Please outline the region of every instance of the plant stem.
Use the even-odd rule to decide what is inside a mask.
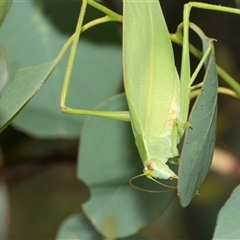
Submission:
[[[218,75],[233,89],[238,97],[239,99],[240,97],[240,84],[233,78],[224,70],[218,65],[216,65]],[[182,32],[181,34],[182,28],[182,24],[180,24],[177,29],[176,33],[172,34],[170,34],[170,37],[172,41],[173,42],[181,46],[182,46]],[[199,59],[201,59],[203,55],[203,54],[201,51],[191,44],[189,44],[189,50],[191,53],[193,55]]]
[[[100,4],[95,1],[91,0],[86,0],[88,4],[104,13],[111,19],[114,21],[122,22],[123,21],[123,17],[119,14],[118,14],[111,10]]]

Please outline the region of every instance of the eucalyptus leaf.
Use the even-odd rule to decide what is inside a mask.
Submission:
[[[206,176],[211,165],[215,144],[216,130],[217,108],[218,80],[216,70],[216,66],[213,45],[212,47],[212,52],[209,57],[206,64],[206,70],[202,90],[197,99],[190,114],[189,122],[191,126],[186,131],[186,132],[181,155],[181,160],[179,170],[179,176],[178,189],[180,202],[183,207],[187,206],[195,195]],[[209,45],[209,38],[202,36],[201,35],[203,44],[203,53]]]
[[[240,184],[238,187],[237,186],[223,207],[220,211],[217,218],[217,223],[214,234],[213,238],[214,240],[227,239],[240,239],[240,230],[239,226],[240,218],[240,210],[239,206],[240,200]]]
[[[0,132],[2,132],[14,118],[19,112],[37,92],[48,77],[52,71],[55,65],[55,61],[54,61],[40,65],[19,70],[16,75],[15,79],[12,83],[7,89],[2,96],[0,100]]]
[[[133,180],[132,183],[138,187],[148,190],[164,190],[168,192],[156,193],[151,193],[142,191],[135,189],[129,185],[129,180],[133,177],[142,173],[143,167],[140,157],[136,148],[134,139],[130,123],[101,118],[89,117],[86,121],[83,128],[81,137],[80,154],[78,160],[78,177],[87,184],[90,190],[90,199],[83,205],[83,209],[86,215],[91,221],[96,229],[103,235],[110,238],[122,238],[134,234],[141,228],[161,215],[167,207],[174,195],[174,191],[161,186],[144,177]],[[98,110],[114,111],[119,110],[127,110],[127,105],[125,95],[118,95],[109,99],[101,105]],[[164,181],[165,184],[172,185],[176,185],[176,181]]]
[[[102,240],[106,239],[96,231],[90,221],[82,214],[76,214],[67,218],[61,225],[57,234],[56,240],[62,240],[62,239],[66,240],[70,240],[74,239],[79,240],[84,240],[88,239],[89,240],[93,240],[97,239]],[[124,240],[147,240],[147,238],[137,234],[138,235],[133,235],[128,238],[121,239]]]
[[[59,228],[56,238],[56,240],[63,240],[61,239],[68,240],[76,239],[79,240],[87,240],[85,239],[92,240],[99,239],[99,240],[103,239],[101,235],[94,229],[90,222],[84,215],[80,214],[76,214],[69,217],[65,220],[64,221]]]
[[[66,42],[69,36],[57,30],[56,26],[43,14],[44,6],[44,2],[37,2],[28,1],[14,3],[7,19],[1,30],[0,41],[5,47],[9,64],[10,76],[12,80],[18,69],[39,64],[53,60]],[[97,44],[92,41],[81,38],[79,46],[71,83],[69,96],[66,103],[71,107],[91,109],[97,104],[113,94],[117,91],[120,85],[121,77],[121,47],[114,41],[104,42]],[[14,121],[13,125],[20,130],[37,137],[78,137],[79,133],[84,117],[62,114],[59,106],[61,89],[67,63],[67,56],[64,57],[50,78],[35,97],[28,104],[21,112]],[[116,25],[107,24],[108,33],[112,35],[116,34]],[[73,2],[66,2],[65,5],[67,11],[67,5],[77,4]],[[98,32],[98,26],[93,31]],[[55,2],[56,7],[61,3]]]

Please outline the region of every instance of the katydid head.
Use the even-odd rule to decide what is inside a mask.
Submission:
[[[143,174],[147,177],[151,179],[153,178],[166,179],[175,179],[179,178],[177,176],[165,163],[158,159],[152,159],[144,161],[144,165]]]
[[[144,166],[143,173],[132,178],[131,178],[129,182],[131,186],[139,190],[147,192],[154,193],[167,192],[171,190],[162,190],[158,191],[154,190],[149,190],[138,187],[133,184],[132,181],[137,178],[144,176],[162,186],[173,189],[177,189],[176,188],[175,186],[170,186],[162,183],[156,180],[155,178],[163,179],[167,180],[178,179],[177,175],[168,167],[165,163],[158,159],[150,159],[152,160],[147,160],[144,162]]]

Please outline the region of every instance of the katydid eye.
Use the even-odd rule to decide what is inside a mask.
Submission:
[[[155,168],[155,163],[151,162],[148,162],[147,165],[146,165],[148,170],[154,170]]]

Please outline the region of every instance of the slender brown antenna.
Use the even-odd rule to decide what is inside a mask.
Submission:
[[[150,176],[148,176],[146,177],[152,180],[160,185],[165,186],[163,187],[172,188],[167,190],[162,190],[156,191],[158,190],[154,191],[156,190],[149,190],[142,188],[138,187],[132,183],[133,180],[143,176],[145,176],[147,175],[143,173],[143,174],[138,175],[133,177],[129,180],[129,184],[134,188],[136,189],[144,192],[155,193],[167,192],[172,191],[172,190],[177,188],[175,185],[174,187],[172,186],[166,185],[160,182],[159,182]]]

